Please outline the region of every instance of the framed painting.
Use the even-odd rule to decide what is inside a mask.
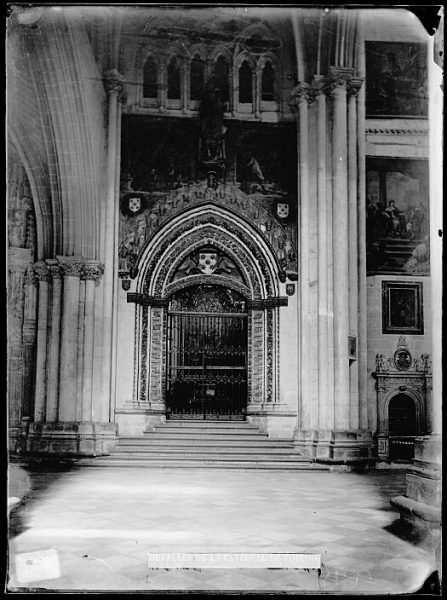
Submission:
[[[375,42],[367,41],[365,45],[366,61],[366,110],[367,116],[382,116],[397,117],[401,116],[426,117],[428,113],[427,72],[427,50],[425,44],[417,43],[385,42]]]
[[[383,334],[404,334],[421,335],[424,333],[423,312],[423,282],[414,282],[382,281],[382,302]]]

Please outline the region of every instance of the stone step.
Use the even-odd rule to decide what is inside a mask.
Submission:
[[[260,452],[249,454],[242,452],[229,453],[219,452],[204,452],[200,451],[194,452],[189,451],[186,453],[182,451],[175,451],[168,452],[161,449],[154,452],[125,452],[113,451],[110,456],[110,459],[138,459],[136,458],[151,460],[155,459],[170,460],[207,460],[232,461],[237,460],[249,462],[254,461],[254,462],[266,460],[272,461],[299,462],[308,459],[304,459],[300,455],[296,455],[289,453],[282,453],[278,454],[266,452]]]
[[[155,439],[147,438],[141,439],[125,438],[121,438],[117,447],[123,448],[158,447],[182,447],[186,449],[193,447],[215,447],[232,448],[236,447],[245,448],[262,448],[267,445],[272,447],[281,448],[287,448],[294,450],[292,443],[284,440],[272,440],[268,439],[252,440],[233,440],[223,439],[217,440],[213,438],[206,439],[202,438],[186,438],[182,437],[173,439]]]
[[[257,429],[257,425],[241,420],[236,421],[234,420],[211,420],[195,419],[173,420],[169,419],[164,424],[153,426],[160,429],[175,428],[181,428],[185,429],[190,428],[216,428],[223,429],[227,428],[240,429]]]
[[[301,471],[329,471],[329,466],[307,462],[277,462],[268,460],[264,461],[215,461],[203,460],[199,461],[179,460],[155,460],[151,461],[138,459],[117,459],[113,460],[101,457],[96,459],[80,459],[76,464],[80,466],[91,467],[121,467],[130,468],[134,467],[147,468],[175,468],[184,469],[189,468],[198,469],[220,469],[243,470],[245,469]]]
[[[292,448],[281,448],[265,446],[264,447],[252,448],[237,447],[233,448],[229,447],[215,447],[211,446],[201,447],[193,447],[171,446],[169,447],[160,445],[158,446],[143,447],[125,446],[118,445],[112,452],[114,454],[153,454],[155,453],[172,454],[176,453],[182,455],[204,454],[209,455],[215,454],[224,455],[250,455],[269,454],[274,455],[299,456],[301,455]]]
[[[258,441],[271,439],[265,434],[253,432],[254,433],[247,433],[243,432],[239,433],[229,432],[230,433],[212,432],[173,432],[169,431],[167,432],[154,432],[146,434],[148,439],[157,440],[171,440],[188,439],[192,440],[196,439],[209,440],[235,441],[234,442],[247,440]]]

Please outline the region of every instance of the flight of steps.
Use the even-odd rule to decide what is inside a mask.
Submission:
[[[327,470],[325,466],[316,464],[300,455],[289,441],[271,439],[254,425],[245,422],[229,421],[177,421],[171,420],[138,437],[121,437],[117,446],[112,452],[110,456],[80,461],[87,466],[131,466],[193,468],[271,469],[304,470],[310,469]]]

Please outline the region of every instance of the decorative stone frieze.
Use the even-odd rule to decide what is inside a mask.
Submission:
[[[63,276],[63,271],[60,264],[59,263],[56,259],[48,259],[45,261],[48,267],[52,280],[61,280]]]

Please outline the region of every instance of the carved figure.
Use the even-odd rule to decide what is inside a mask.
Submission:
[[[384,371],[385,369],[385,365],[384,358],[382,354],[377,354],[376,357],[376,371]]]

